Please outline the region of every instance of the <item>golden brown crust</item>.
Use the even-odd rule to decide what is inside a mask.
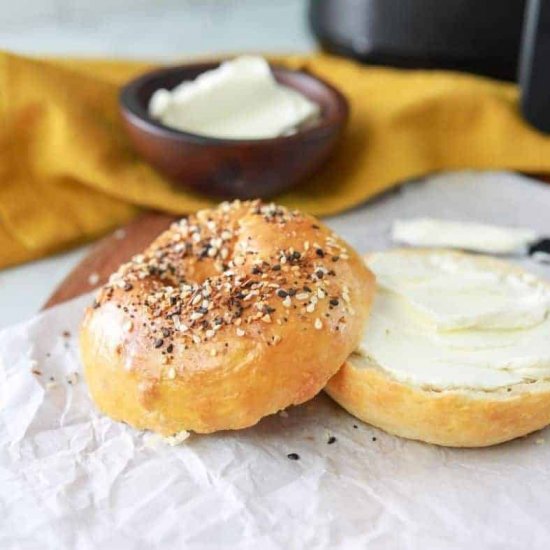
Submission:
[[[550,382],[542,381],[515,385],[491,391],[426,389],[401,382],[363,356],[353,353],[326,386],[325,391],[346,410],[359,419],[398,436],[450,447],[481,447],[501,443],[541,429],[550,424]],[[475,261],[490,270],[520,274],[526,274],[520,267],[492,258],[475,256]],[[401,249],[388,252],[394,254],[419,254],[434,253],[434,249],[414,250]],[[458,252],[444,251],[456,258],[473,256]]]
[[[99,294],[94,307],[87,311],[81,332],[81,352],[90,391],[99,408],[113,418],[168,435],[185,429],[204,433],[250,426],[266,415],[307,400],[316,395],[358,343],[374,292],[374,278],[354,251],[314,218],[271,205],[236,202],[198,213],[159,236],[145,252],[120,268]]]
[[[450,447],[481,447],[501,443],[527,434],[540,429],[550,424],[550,384],[542,382],[512,386],[510,393],[507,388],[491,392],[450,390],[440,391],[427,390],[399,382],[377,367],[369,364],[361,356],[351,356],[324,389],[331,397],[350,413],[361,420],[395,435]]]

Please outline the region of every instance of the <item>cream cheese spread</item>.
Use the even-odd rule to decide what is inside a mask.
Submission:
[[[372,254],[366,262],[377,278],[377,291],[372,311],[359,352],[400,381],[434,389],[449,389],[462,388],[487,390],[550,377],[550,287],[532,275],[520,271],[489,268],[490,260],[464,254],[442,251],[416,252],[401,251]]]
[[[155,91],[149,103],[149,114],[166,125],[180,130],[211,137],[235,139],[264,139],[291,133],[298,127],[308,121],[316,119],[320,113],[320,106],[295,90],[280,84],[276,81],[266,60],[255,56],[242,56],[223,63],[217,68],[200,74],[195,80],[183,82],[172,90],[160,89]]]
[[[462,222],[428,218],[414,218],[416,219],[396,220],[392,225],[392,240],[398,243],[421,247],[434,247],[455,248],[493,254],[512,254],[525,252],[529,244],[537,239],[537,233],[530,229],[505,227],[469,222]]]

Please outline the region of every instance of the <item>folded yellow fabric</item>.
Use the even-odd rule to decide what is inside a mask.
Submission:
[[[136,156],[126,138],[119,119],[117,98],[120,85],[151,66],[146,63],[80,60],[37,60],[0,52],[0,267],[24,261],[88,240],[130,219],[141,208],[154,208],[182,214],[212,203],[203,197],[177,189]],[[458,73],[397,70],[367,67],[345,60],[320,54],[308,57],[288,57],[279,61],[293,67],[304,67],[336,85],[348,98],[352,107],[350,124],[336,154],[321,172],[276,200],[321,215],[333,214],[355,205],[401,181],[439,170],[466,168],[503,168],[550,174],[550,139],[525,125],[518,112],[516,86]]]

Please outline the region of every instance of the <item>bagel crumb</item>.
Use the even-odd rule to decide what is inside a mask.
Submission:
[[[190,432],[183,430],[171,436],[166,437],[162,438],[164,442],[171,446],[177,446],[181,444],[190,437]]]

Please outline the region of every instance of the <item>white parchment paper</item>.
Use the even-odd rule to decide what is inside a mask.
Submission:
[[[83,308],[91,298],[87,296],[58,307],[0,333],[0,549],[66,549],[235,548],[276,549],[280,548],[533,549],[550,549],[550,432],[546,430],[504,445],[480,450],[453,450],[400,439],[358,422],[322,394],[310,403],[266,419],[252,429],[209,436],[193,435],[180,446],[172,447],[148,433],[139,432],[96,413],[80,373],[76,335]],[[361,251],[389,246],[388,234],[393,218],[425,215],[526,226],[550,235],[550,187],[510,174],[465,174],[435,177],[426,182],[409,185],[349,214],[330,219],[329,223]],[[528,268],[550,277],[550,268],[526,262]],[[300,460],[288,460],[288,453],[298,453]]]

